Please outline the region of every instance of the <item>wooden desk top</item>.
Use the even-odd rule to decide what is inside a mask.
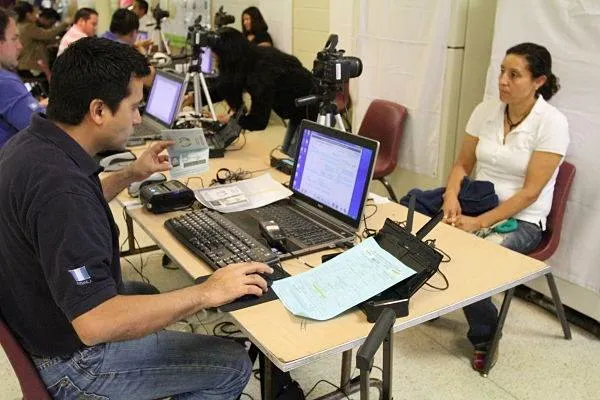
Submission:
[[[452,261],[441,264],[440,268],[447,277],[450,285],[446,291],[438,291],[425,286],[411,298],[409,307],[410,315],[396,320],[395,331],[405,329],[533,279],[551,271],[544,263],[504,248],[445,224],[439,224],[426,238],[436,240],[436,246],[450,255]],[[296,317],[285,309],[280,301],[273,301],[230,313],[245,332],[279,369],[286,371],[311,362],[318,358],[353,348],[361,344],[372,327],[361,310],[353,309],[329,321],[314,321]],[[194,278],[211,273],[210,269],[172,236],[163,226],[164,221],[178,213],[155,215],[140,208],[127,210],[130,215],[167,254]],[[222,159],[211,159],[209,177],[220,167],[237,168],[243,165],[244,169],[253,170],[268,167],[268,152],[272,147],[266,147],[260,137],[250,137],[243,151],[233,152]],[[377,214],[367,220],[368,228],[380,229],[387,217],[399,221],[405,220],[406,208],[394,203],[378,206]],[[284,264],[285,269],[293,275],[309,269],[299,260],[287,260]],[[311,265],[319,265],[321,253],[301,257]],[[414,232],[426,222],[427,218],[417,213],[414,224]],[[443,279],[436,274],[429,282],[436,286],[443,286]],[[277,179],[286,179],[276,171],[272,175]],[[367,206],[366,214],[371,214],[373,206]]]

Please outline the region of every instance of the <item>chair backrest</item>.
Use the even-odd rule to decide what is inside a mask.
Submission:
[[[379,154],[374,174],[374,178],[381,178],[386,176],[392,172],[397,164],[400,142],[404,129],[404,125],[407,113],[406,108],[399,104],[385,100],[377,99],[372,101],[362,121],[358,134],[362,136],[377,140],[380,142]]]
[[[528,255],[532,257],[544,261],[551,257],[557,248],[560,240],[563,219],[566,207],[567,200],[574,178],[576,170],[575,166],[565,161],[564,161],[559,169],[555,184],[551,210],[547,218],[546,229],[543,235],[541,243],[536,250]]]
[[[47,391],[45,386],[38,372],[28,354],[16,339],[10,329],[6,324],[1,314],[0,317],[0,342],[8,358],[19,381],[24,400],[52,400]]]

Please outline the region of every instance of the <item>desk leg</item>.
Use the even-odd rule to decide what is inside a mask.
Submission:
[[[128,250],[121,252],[121,257],[124,257],[151,251],[159,250],[159,247],[156,245],[148,246],[141,248],[137,249],[136,246],[134,231],[133,220],[125,210],[124,216],[125,214],[125,221],[127,230],[127,234]]]
[[[492,340],[488,349],[488,354],[491,356],[486,357],[486,361],[483,370],[481,373],[482,377],[487,377],[492,366],[491,365],[493,357],[492,356],[495,352],[499,344],[499,342],[502,332],[503,327],[513,296],[514,296],[515,288],[514,287],[505,292],[504,300],[503,301],[498,319],[497,327]]]
[[[341,374],[340,383],[340,387],[342,391],[346,391],[349,386],[351,382],[351,376],[352,350],[348,350],[343,352],[342,357]]]
[[[264,375],[263,379],[264,383],[263,394],[263,400],[274,400],[273,385],[273,368],[274,366],[267,356],[263,356],[262,354],[258,356],[264,358]]]

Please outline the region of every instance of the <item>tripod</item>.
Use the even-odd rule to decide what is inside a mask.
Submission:
[[[161,19],[156,19],[155,27],[154,28],[152,37],[152,41],[157,44],[157,52],[164,52],[171,57],[171,51],[165,36],[161,28]]]
[[[338,129],[346,131],[346,129],[342,118],[338,111],[335,101],[336,94],[341,89],[336,85],[325,84],[327,85],[321,85],[322,94],[318,95],[311,95],[296,99],[295,102],[296,107],[301,107],[311,105],[320,100],[318,116],[316,121],[318,124],[330,127],[335,127],[337,122]]]
[[[213,121],[217,121],[216,115],[211,97],[207,87],[205,77],[201,69],[202,61],[202,55],[203,51],[201,47],[197,46],[192,46],[193,49],[189,67],[186,76],[186,81],[190,80],[193,82],[194,96],[194,110],[196,115],[201,116],[202,107],[202,98],[201,93],[204,93],[211,115]]]

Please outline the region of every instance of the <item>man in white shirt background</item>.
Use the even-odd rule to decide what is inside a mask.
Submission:
[[[73,24],[69,30],[65,34],[61,40],[58,51],[58,55],[62,54],[67,47],[76,41],[82,38],[95,36],[98,23],[98,13],[93,9],[85,7],[78,10],[75,15]]]

